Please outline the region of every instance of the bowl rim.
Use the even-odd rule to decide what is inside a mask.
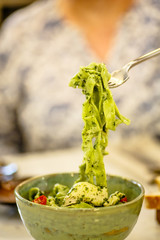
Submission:
[[[59,207],[53,207],[51,206],[38,204],[30,201],[31,200],[26,199],[20,195],[18,191],[21,187],[27,183],[31,182],[39,178],[49,177],[52,176],[64,174],[75,175],[73,174],[78,174],[78,172],[61,172],[57,173],[53,173],[36,176],[30,178],[22,182],[18,185],[16,187],[14,191],[16,199],[17,198],[28,205],[40,208],[49,209],[53,211],[62,211],[66,212],[78,211],[82,212],[84,211],[93,212],[108,210],[110,209],[121,208],[131,205],[138,201],[139,199],[144,198],[145,190],[143,186],[139,181],[132,179],[126,178],[128,177],[124,177],[117,175],[107,174],[107,176],[112,177],[117,177],[128,181],[133,183],[133,184],[138,186],[140,188],[141,192],[136,198],[124,204],[114,205],[113,206],[88,208],[77,208]],[[16,202],[17,204],[17,199]]]

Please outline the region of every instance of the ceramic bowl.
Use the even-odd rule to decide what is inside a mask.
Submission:
[[[67,173],[59,174],[46,175],[30,179],[17,186],[15,190],[16,201],[21,218],[26,228],[33,238],[37,240],[110,240],[121,240],[126,238],[131,231],[137,221],[142,205],[144,194],[144,187],[138,182],[117,176],[107,176],[109,193],[110,194],[118,190],[125,193],[128,199],[128,203],[108,207],[79,209],[73,208],[54,208],[50,206],[39,205],[28,200],[28,192],[31,187],[38,187],[46,191],[50,191],[55,183],[59,183],[67,185],[71,187],[79,174]]]

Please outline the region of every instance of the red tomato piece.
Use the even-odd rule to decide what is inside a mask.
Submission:
[[[41,196],[33,200],[34,203],[37,203],[42,205],[46,205],[47,203],[47,197],[45,195],[41,195]]]
[[[125,203],[123,202],[127,202],[127,198],[125,197],[121,199],[120,202]]]

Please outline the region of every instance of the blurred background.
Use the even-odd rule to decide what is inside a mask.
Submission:
[[[0,26],[4,20],[11,14],[15,11],[20,9],[21,8],[22,8],[35,1],[37,0],[0,0]]]

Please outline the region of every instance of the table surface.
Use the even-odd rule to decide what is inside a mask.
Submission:
[[[120,175],[128,178],[137,180],[143,184],[146,193],[150,192],[157,191],[157,186],[150,183],[154,176],[152,172],[148,168],[148,164],[152,165],[152,161],[159,163],[160,150],[159,145],[150,143],[150,140],[143,138],[140,145],[137,146],[137,139],[131,143],[113,145],[108,148],[110,154],[105,157],[104,161],[107,173],[116,175]],[[63,172],[77,172],[78,168],[82,161],[83,153],[80,148],[76,148],[51,152],[19,155],[11,156],[6,156],[6,161],[11,162],[15,162],[18,166],[18,174],[23,177],[28,176],[43,175],[43,174]],[[27,232],[19,216],[16,206],[2,205],[1,203],[0,208],[0,240],[31,240],[33,239]],[[144,202],[142,208],[142,209],[136,225],[130,235],[125,240],[156,240],[160,239],[160,224],[157,223],[156,218],[156,211],[152,210],[146,209]],[[136,149],[138,151],[132,151]]]

